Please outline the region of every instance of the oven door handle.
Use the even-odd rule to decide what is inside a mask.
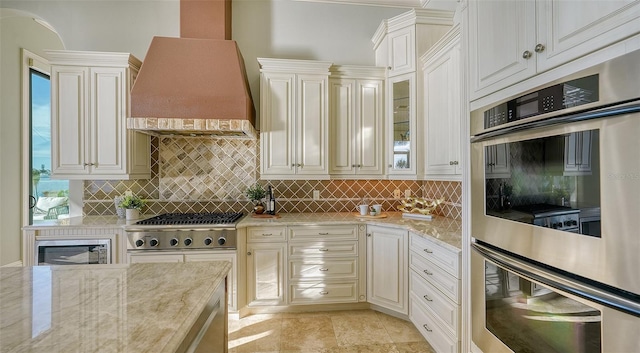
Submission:
[[[553,272],[535,264],[527,262],[495,250],[474,240],[471,245],[472,249],[477,252],[482,256],[494,263],[529,280],[535,281],[554,288],[586,299],[627,313],[635,316],[640,317],[640,300],[636,299],[634,300],[618,295],[615,293],[603,290],[583,282],[579,282],[561,273]]]

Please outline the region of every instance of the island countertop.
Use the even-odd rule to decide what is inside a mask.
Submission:
[[[216,290],[224,281],[231,268],[229,261],[213,262],[164,263],[120,265],[91,265],[12,267],[0,268],[0,353],[42,352],[127,352],[131,353],[154,352],[173,352],[178,348]]]

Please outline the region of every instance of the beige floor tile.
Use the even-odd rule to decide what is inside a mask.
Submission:
[[[330,316],[300,316],[302,317],[282,318],[281,351],[301,350],[308,351],[330,348],[337,346],[336,338],[333,328]]]
[[[230,319],[229,326],[229,348],[234,349],[234,353],[251,353],[276,351],[280,351],[282,320],[278,315],[260,315],[254,315],[235,322]]]
[[[397,343],[396,348],[398,353],[436,353],[436,351],[424,340],[420,342]]]
[[[382,313],[376,311],[376,315],[391,338],[393,342],[416,342],[424,340],[423,337],[411,322]]]
[[[336,336],[337,341],[339,346],[343,347],[355,345],[369,345],[385,343],[393,343],[387,332],[382,325],[375,312],[371,311],[370,313],[355,313],[352,315],[332,315],[331,319]]]
[[[344,347],[338,347],[331,349],[323,351],[322,353],[398,353],[397,349],[396,349],[394,344],[375,344],[373,345],[359,345]]]

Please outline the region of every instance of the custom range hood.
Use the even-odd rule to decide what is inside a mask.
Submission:
[[[158,37],[153,38],[131,92],[131,116],[126,123],[128,128],[154,135],[221,136],[258,137],[254,128],[255,108],[252,100],[243,59],[235,41],[231,40],[231,0],[180,0],[180,38]]]

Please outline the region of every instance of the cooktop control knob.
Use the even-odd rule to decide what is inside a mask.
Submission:
[[[172,238],[170,241],[170,245],[172,246],[176,246],[179,242],[177,238]]]
[[[209,237],[205,238],[204,243],[204,244],[208,246],[211,245],[212,241],[213,241],[212,238]]]
[[[145,243],[143,239],[139,239],[135,241],[135,243],[136,247],[140,247],[144,245],[144,243]]]
[[[226,243],[226,239],[224,237],[220,237],[220,239],[219,237],[217,241],[218,243],[218,244],[222,246],[223,245]]]
[[[158,246],[158,240],[156,238],[152,238],[154,239],[151,239],[149,245],[150,243],[150,246],[154,247]]]
[[[191,238],[187,238],[184,240],[184,244],[187,246],[190,246],[192,244],[192,240]]]

